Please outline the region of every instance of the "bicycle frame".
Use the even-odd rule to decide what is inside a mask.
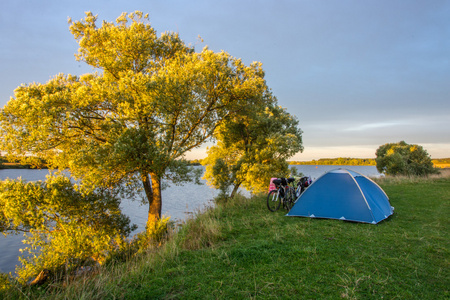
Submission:
[[[295,201],[296,197],[295,196],[295,188],[291,186],[291,183],[295,182],[295,178],[281,178],[273,181],[277,190],[277,197],[279,196],[283,205],[285,209],[289,210]]]
[[[294,178],[278,178],[271,181],[275,187],[275,189],[271,189],[267,197],[267,206],[269,210],[273,212],[277,211],[283,202],[283,208],[289,211],[295,203],[301,194],[311,182],[310,177],[302,177],[301,180],[296,183]],[[297,184],[297,186],[294,185]]]

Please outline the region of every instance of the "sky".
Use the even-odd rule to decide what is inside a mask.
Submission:
[[[254,61],[262,61],[266,81],[281,105],[298,118],[303,134],[304,151],[295,155],[291,160],[308,161],[314,159],[341,157],[374,158],[376,150],[380,145],[402,141],[423,146],[433,159],[450,157],[450,1],[384,0],[307,0],[215,1],[137,0],[116,1],[112,0],[67,1],[63,0],[0,0],[0,107],[4,106],[14,94],[14,89],[25,83],[45,83],[59,73],[78,75],[93,72],[91,67],[75,60],[78,45],[69,30],[68,17],[75,21],[85,17],[84,12],[90,11],[98,16],[99,24],[103,20],[112,22],[123,12],[141,11],[149,14],[150,22],[159,34],[168,31],[178,32],[183,40],[199,51],[206,46],[215,51],[223,50],[249,64]],[[188,153],[187,158],[203,158],[206,146]]]

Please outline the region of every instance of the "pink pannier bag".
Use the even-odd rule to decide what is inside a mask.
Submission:
[[[278,179],[276,178],[271,178],[269,188],[269,192],[273,190],[276,190],[276,187],[274,183],[273,184],[273,180]]]

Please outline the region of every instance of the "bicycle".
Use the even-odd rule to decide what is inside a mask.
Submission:
[[[270,191],[267,197],[267,206],[269,210],[273,212],[277,211],[280,207],[283,202],[283,208],[289,211],[292,207],[296,199],[295,194],[295,189],[289,184],[296,180],[293,178],[280,178],[272,181],[275,185],[276,189]]]
[[[298,199],[298,198],[312,182],[311,178],[309,176],[305,176],[301,178],[300,178],[298,182],[297,183],[297,187],[295,193],[296,199]]]

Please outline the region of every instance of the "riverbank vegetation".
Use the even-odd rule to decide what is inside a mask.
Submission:
[[[76,190],[69,177],[62,175],[48,175],[45,181],[26,182],[21,179],[0,181],[0,231],[3,235],[24,234],[24,248],[20,250],[23,254],[19,259],[21,266],[16,269],[17,280],[23,284],[42,273],[42,281],[54,279],[55,273],[59,276],[65,276],[78,269],[102,264],[115,253],[128,246],[126,239],[136,227],[130,224],[130,219],[122,213],[120,206],[120,198],[105,189],[81,192]]]
[[[93,273],[37,287],[22,287],[13,284],[12,289],[2,295],[5,299],[29,298],[36,299],[142,299],[213,298],[217,299],[242,298],[293,298],[394,299],[444,299],[450,297],[450,239],[449,235],[450,223],[448,216],[450,212],[450,173],[446,169],[440,176],[433,175],[426,178],[412,177],[389,177],[377,179],[390,198],[391,205],[395,207],[394,215],[377,225],[356,223],[333,220],[285,217],[282,211],[271,213],[266,209],[264,196],[246,198],[239,195],[225,203],[218,200],[215,208],[211,208],[186,221],[179,230],[173,230],[167,241],[127,261],[110,263]]]
[[[305,161],[289,161],[290,166],[291,165],[338,165],[357,166],[361,165],[368,166],[375,166],[376,164],[375,159],[367,158],[354,158],[340,157],[338,158],[322,158],[317,160]]]
[[[433,165],[437,168],[450,168],[450,158],[443,158],[441,159],[432,159],[432,161]]]

